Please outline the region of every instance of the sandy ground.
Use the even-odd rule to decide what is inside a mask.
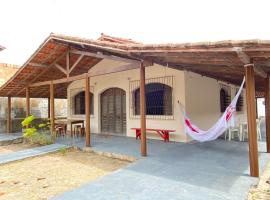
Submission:
[[[0,199],[10,200],[25,199],[29,200],[34,199],[47,199],[61,193],[77,187],[83,184],[96,179],[122,167],[126,166],[129,162],[116,159],[110,158],[92,153],[82,152],[78,150],[69,150],[64,154],[61,152],[28,159],[3,165],[0,165]]]
[[[270,200],[270,162],[268,162],[268,163],[265,170],[261,176],[259,181],[258,185],[251,188],[249,192],[248,199],[249,200]]]
[[[21,143],[17,143],[19,144],[12,144],[5,146],[0,146],[0,154],[2,154],[14,152],[22,150],[32,148],[37,146],[35,145]]]

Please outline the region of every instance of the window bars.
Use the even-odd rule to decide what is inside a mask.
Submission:
[[[167,120],[174,119],[173,100],[173,76],[166,76],[162,77],[158,77],[146,79],[145,91],[146,95],[146,117],[149,119],[162,119]],[[140,118],[140,80],[134,80],[129,82],[130,104],[130,118]]]

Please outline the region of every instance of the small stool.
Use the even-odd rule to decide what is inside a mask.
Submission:
[[[80,136],[83,137],[85,136],[85,127],[80,127]]]
[[[80,133],[81,125],[76,125],[74,126],[74,130],[73,134],[77,136],[78,137]]]
[[[63,135],[64,135],[64,131],[63,127],[59,126],[58,125],[55,129],[56,133],[56,137]]]

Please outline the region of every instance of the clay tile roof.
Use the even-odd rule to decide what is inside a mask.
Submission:
[[[113,43],[124,44],[142,44],[142,43],[135,41],[131,39],[129,39],[117,37],[110,36],[103,33],[101,33],[101,36],[96,40],[100,41],[104,41]]]

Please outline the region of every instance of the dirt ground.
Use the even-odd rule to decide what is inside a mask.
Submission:
[[[5,146],[0,146],[0,154],[2,154],[14,152],[27,149],[32,148],[37,146],[35,145],[21,143],[17,143],[19,144],[12,144]]]
[[[265,170],[261,176],[259,181],[258,185],[251,188],[249,192],[248,199],[249,200],[270,200],[270,162],[268,162],[268,163]]]
[[[10,200],[25,199],[29,200],[34,199],[48,199],[59,194],[98,178],[125,166],[131,162],[111,158],[95,154],[95,153],[84,152],[72,149],[65,152],[61,152],[28,159],[3,165],[0,165],[0,199]]]

